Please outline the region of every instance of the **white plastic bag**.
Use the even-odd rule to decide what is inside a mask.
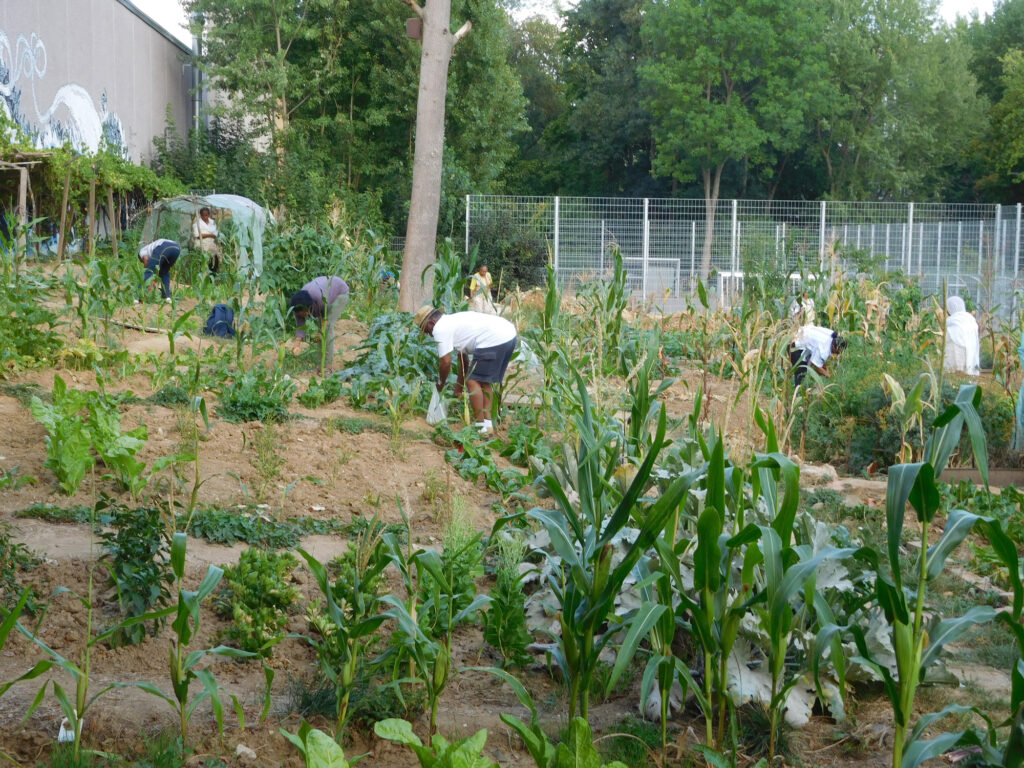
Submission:
[[[447,410],[446,405],[441,398],[440,394],[435,388],[427,411],[426,418],[429,425],[434,426],[443,422],[447,419]]]

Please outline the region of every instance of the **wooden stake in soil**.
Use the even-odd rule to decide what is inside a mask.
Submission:
[[[71,170],[69,169],[66,175],[63,192],[60,224],[58,244],[58,261],[63,259],[66,246],[67,218],[71,178]]]
[[[96,225],[96,181],[94,176],[90,181],[88,208],[88,222],[87,227],[89,243],[88,254],[90,259],[94,258],[95,247]],[[95,168],[92,172],[95,173]]]
[[[118,260],[118,248],[117,225],[115,219],[114,199],[113,194],[112,187],[107,186],[107,203],[110,229],[109,233],[112,245],[113,259]]]

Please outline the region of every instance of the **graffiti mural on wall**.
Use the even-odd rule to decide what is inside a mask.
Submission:
[[[117,115],[108,111],[106,94],[102,94],[99,110],[88,91],[80,85],[72,83],[62,84],[56,91],[51,103],[40,105],[35,86],[46,78],[47,54],[44,42],[37,34],[19,35],[13,45],[4,30],[0,29],[0,110],[30,136],[34,144],[41,148],[59,147],[66,142],[79,149],[87,149],[95,152],[104,143],[122,153],[126,151],[122,124]]]

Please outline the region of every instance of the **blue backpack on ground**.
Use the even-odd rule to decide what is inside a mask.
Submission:
[[[215,304],[212,309],[203,330],[204,334],[225,338],[231,338],[235,336],[234,321],[234,311],[228,306],[224,304]]]

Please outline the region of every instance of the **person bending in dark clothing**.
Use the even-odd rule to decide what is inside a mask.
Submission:
[[[167,239],[157,239],[140,248],[138,255],[139,259],[145,266],[143,281],[143,292],[147,283],[152,279],[154,275],[158,273],[162,288],[162,295],[165,301],[171,302],[170,277],[169,279],[170,269],[176,262],[180,255],[181,249],[177,242]]]

